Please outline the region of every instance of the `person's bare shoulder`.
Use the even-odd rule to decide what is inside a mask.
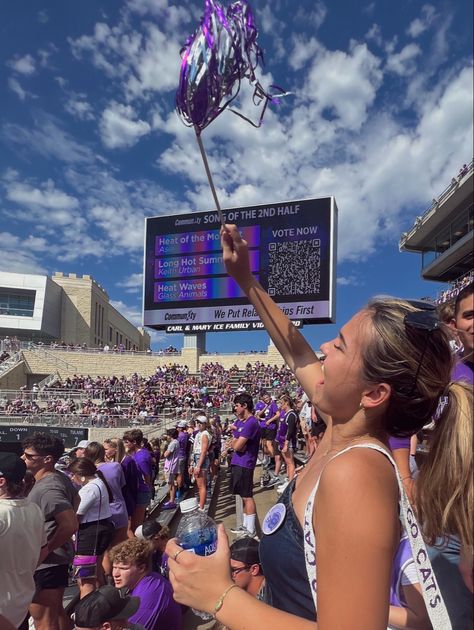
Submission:
[[[348,532],[352,530],[354,534],[370,533],[373,542],[379,541],[381,545],[390,544],[391,533],[398,518],[398,486],[394,469],[389,460],[380,452],[366,448],[355,448],[335,458],[326,466],[321,477],[314,510],[315,520],[322,526],[321,520],[329,519],[331,526]]]

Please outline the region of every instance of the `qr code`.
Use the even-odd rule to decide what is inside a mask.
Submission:
[[[268,247],[269,255],[268,292],[270,296],[276,296],[304,294],[318,294],[320,290],[320,272],[321,254],[320,239],[284,242],[270,242]]]

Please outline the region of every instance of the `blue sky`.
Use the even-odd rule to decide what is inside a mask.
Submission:
[[[307,326],[304,333],[316,348],[377,292],[414,297],[434,295],[442,286],[420,280],[420,257],[398,252],[398,238],[472,157],[472,7],[469,1],[423,3],[415,0],[364,2],[301,0],[254,0],[253,6],[266,65],[259,75],[263,86],[275,82],[294,93],[267,113],[264,126],[257,130],[226,111],[202,133],[223,208],[334,194],[339,208],[337,326]],[[0,241],[2,270],[32,273],[74,272],[91,274],[108,292],[114,305],[136,324],[140,324],[144,216],[214,209],[192,130],[183,126],[174,111],[174,95],[178,81],[180,47],[197,25],[203,2],[160,0],[98,0],[75,3],[68,0],[6,1],[0,4]],[[263,332],[208,334],[208,351],[265,349],[269,340]],[[181,345],[181,336],[153,334],[153,346]]]

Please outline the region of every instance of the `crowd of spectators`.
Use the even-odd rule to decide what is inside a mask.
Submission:
[[[92,352],[96,353],[100,352],[111,353],[118,353],[122,354],[127,352],[136,353],[140,351],[135,344],[128,348],[122,343],[112,345],[106,344],[100,344],[96,347],[89,347],[85,342],[81,344],[71,342],[67,343],[63,340],[59,341],[56,340],[46,344],[42,341],[35,342],[36,346],[47,348],[54,350],[62,350],[70,352],[78,351],[83,352]],[[143,351],[147,354],[158,356],[173,355],[180,354],[180,351],[175,347],[171,345],[167,347],[153,351],[150,349]]]
[[[447,289],[442,291],[436,300],[436,304],[442,304],[447,302],[454,301],[462,289],[474,282],[474,271],[471,270],[469,273],[457,280]]]
[[[41,389],[34,385],[31,390],[22,390],[15,399],[0,398],[0,415],[33,416],[41,414],[58,414],[69,418],[70,423],[88,424],[100,427],[115,427],[120,419],[120,424],[141,425],[159,423],[164,417],[190,419],[195,411],[202,409],[214,414],[227,409],[234,394],[245,391],[255,396],[263,389],[296,389],[297,385],[292,373],[286,367],[272,366],[258,362],[253,365],[249,363],[243,371],[236,366],[226,369],[219,363],[205,363],[198,374],[190,374],[187,366],[172,363],[157,367],[154,376],[144,377],[135,373],[128,377],[77,375],[53,382]]]

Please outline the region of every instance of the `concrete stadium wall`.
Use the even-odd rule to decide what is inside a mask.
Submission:
[[[89,428],[89,441],[96,441],[102,443],[105,439],[117,437],[121,438],[127,429],[125,428],[94,428]],[[158,426],[140,426],[139,428],[142,430],[144,437],[148,438],[149,440],[156,437],[160,437],[167,428],[163,425]]]
[[[268,351],[264,353],[220,354],[204,354],[195,349],[185,349],[179,356],[154,356],[108,353],[89,353],[77,351],[69,352],[48,349],[44,356],[41,351],[25,350],[23,354],[26,365],[26,371],[32,374],[51,374],[57,371],[63,379],[74,374],[97,376],[125,375],[129,376],[135,373],[145,376],[153,375],[157,367],[174,363],[180,365],[187,365],[191,373],[197,373],[205,363],[213,362],[221,364],[224,368],[228,369],[236,365],[241,370],[249,363],[253,365],[258,362],[280,366],[284,365],[283,359],[274,346],[270,346]],[[7,387],[2,384],[3,389]]]
[[[27,385],[28,374],[27,373],[27,366],[25,361],[21,361],[13,367],[4,374],[0,375],[0,389],[11,390],[18,390],[25,385]]]

